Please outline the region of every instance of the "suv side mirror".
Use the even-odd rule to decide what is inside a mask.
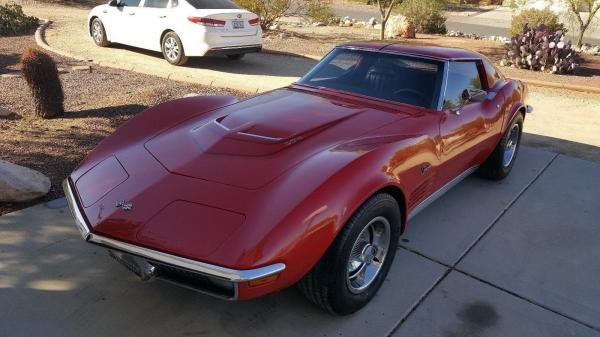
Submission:
[[[482,102],[486,100],[487,98],[487,93],[485,90],[477,89],[465,89],[462,94],[462,99],[465,104],[467,103],[474,102]]]
[[[112,7],[117,7],[118,5],[118,1],[116,0],[111,0],[108,5]]]

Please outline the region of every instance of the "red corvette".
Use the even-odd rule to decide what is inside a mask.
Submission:
[[[380,287],[394,259],[397,242],[409,219],[462,179],[476,171],[489,179],[502,179],[510,172],[518,151],[525,113],[532,109],[524,102],[528,90],[522,82],[506,79],[484,56],[466,50],[431,47],[410,47],[396,44],[360,43],[337,47],[306,75],[293,85],[244,100],[224,96],[184,98],[156,106],[137,115],[94,149],[63,184],[75,221],[86,241],[106,247],[114,258],[145,280],[158,278],[226,299],[252,299],[296,284],[311,301],[334,314],[351,314],[367,304]]]

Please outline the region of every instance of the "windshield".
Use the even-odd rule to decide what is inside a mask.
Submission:
[[[238,9],[241,8],[231,1],[227,0],[187,0],[188,3],[197,9]]]
[[[443,62],[439,61],[410,56],[373,51],[356,50],[341,48],[336,48],[329,54],[297,83],[313,86],[335,89],[387,100],[428,108],[437,108],[441,85],[443,77]]]

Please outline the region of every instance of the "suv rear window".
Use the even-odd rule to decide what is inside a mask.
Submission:
[[[239,9],[240,7],[234,3],[228,0],[187,0],[190,5],[197,9]]]

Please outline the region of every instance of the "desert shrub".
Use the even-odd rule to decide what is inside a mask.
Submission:
[[[237,4],[260,16],[261,27],[266,28],[290,11],[295,3],[291,0],[235,0]]]
[[[335,17],[330,5],[330,1],[326,0],[308,0],[306,7],[306,14],[307,18],[314,22],[321,22],[326,24],[332,22]]]
[[[554,32],[560,30],[566,32],[564,25],[559,22],[559,17],[549,9],[545,9],[541,10],[537,9],[527,9],[522,11],[517,15],[512,18],[511,24],[509,31],[510,36],[514,36],[522,33],[526,23],[530,26],[536,26],[542,24],[547,27],[548,32]]]
[[[532,28],[526,24],[521,34],[513,36],[510,43],[506,44],[506,52],[505,56],[501,62],[501,65],[513,65],[520,68],[538,71],[545,71],[553,73],[567,73],[571,72],[579,65],[582,60],[578,52],[573,49],[570,41],[565,42],[564,32],[560,30],[553,32],[549,32],[547,27],[543,25],[539,25]]]
[[[31,32],[38,24],[38,18],[32,16],[28,16],[23,13],[21,6],[13,3],[4,5],[0,5],[0,36],[16,35]]]
[[[445,23],[446,19],[441,12],[446,8],[447,3],[443,0],[406,0],[401,3],[400,10],[401,14],[405,16],[415,27],[417,32],[421,33],[440,34],[446,34],[446,28]]]
[[[23,53],[21,60],[22,73],[32,93],[35,103],[35,110],[37,115],[43,118],[52,118],[64,114],[64,96],[56,65],[52,58],[47,54],[37,49],[31,48],[27,48]]]

